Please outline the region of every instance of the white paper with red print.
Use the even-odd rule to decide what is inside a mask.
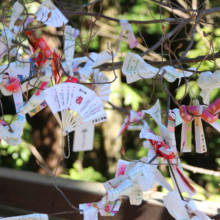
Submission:
[[[80,84],[72,83],[62,83],[49,88],[44,91],[45,99],[53,114],[56,114],[55,117],[58,116],[56,112],[61,112],[61,117],[60,117],[62,124],[61,129],[62,127],[63,132],[70,132],[76,129],[77,126],[85,127],[89,127],[90,125],[95,124],[102,122],[106,120],[106,115],[104,110],[102,101],[98,98],[95,92]],[[59,117],[58,120],[59,123]]]

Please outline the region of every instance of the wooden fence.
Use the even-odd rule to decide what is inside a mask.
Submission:
[[[0,168],[0,217],[8,216],[12,216],[33,213],[46,213],[48,214],[71,210],[69,205],[58,191],[54,188],[54,181],[53,177],[25,171],[21,171],[3,168]],[[163,205],[162,198],[163,194],[158,192],[148,192],[144,197],[143,205],[137,206],[131,206],[128,199],[123,199],[122,205],[120,211],[113,217],[103,217],[99,216],[99,220],[146,220],[150,219],[157,220],[171,220],[173,219],[166,210]],[[99,201],[105,193],[104,188],[101,183],[75,181],[67,179],[57,178],[57,183],[59,187],[65,194],[72,204],[77,207],[82,203]],[[201,202],[197,201],[196,203],[198,208],[206,213],[210,216],[214,216],[213,219],[220,220],[220,203],[207,201]],[[83,216],[78,213],[74,213],[72,214],[57,215],[49,219],[66,219],[83,220]]]

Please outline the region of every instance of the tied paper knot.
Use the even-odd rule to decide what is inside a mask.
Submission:
[[[78,69],[78,72],[82,80],[85,81],[91,76],[94,70],[93,69],[103,64],[104,63],[108,63],[106,62],[112,61],[113,58],[117,55],[116,53],[112,55],[108,50],[105,50],[98,54],[93,52],[92,52],[89,57],[92,59],[88,59],[84,67],[80,69]]]
[[[98,202],[94,203],[90,203],[80,204],[78,208],[84,212],[81,212],[79,213],[84,215],[84,220],[98,220],[98,212],[99,212],[101,216],[114,216],[117,211],[119,210],[121,203],[121,199],[118,199],[118,200],[106,203],[103,203],[102,200]]]
[[[107,199],[110,201],[114,201],[119,198],[119,197],[123,195],[127,195],[127,196],[131,193],[133,186],[134,186],[132,181],[128,179],[125,180],[117,186],[118,187],[111,190],[107,190],[106,195],[107,195]]]
[[[188,201],[186,201],[188,202],[182,201],[185,206],[186,210],[190,213],[193,213],[199,217],[199,219],[204,220],[211,220],[206,214],[197,209],[197,207],[193,199],[188,199]]]
[[[164,141],[161,140],[161,137],[159,137],[153,134],[154,133],[150,130],[148,130],[145,128],[143,129],[142,129],[140,134],[140,138],[146,138],[154,148],[155,149],[155,153],[159,155],[158,156],[163,158],[166,159],[174,159],[175,157],[174,153],[171,147],[167,145]]]
[[[161,110],[159,100],[157,100],[157,101],[153,107],[147,110],[143,111],[148,114],[156,121],[159,126],[161,134],[161,136],[158,136],[154,134],[148,125],[145,126],[142,130],[140,134],[140,138],[144,138],[146,139],[151,143],[155,150],[155,156],[156,154],[160,157],[165,158],[163,159],[168,159],[171,164],[174,175],[174,177],[171,173],[171,177],[176,188],[175,183],[176,180],[178,184],[181,191],[182,192],[187,192],[189,196],[193,196],[196,192],[196,191],[189,183],[181,170],[177,167],[176,162],[175,154],[174,152],[176,149],[175,145],[176,145],[175,137],[174,132],[170,131],[167,127],[162,124],[161,114]],[[175,182],[174,180],[175,177]]]
[[[203,110],[204,106],[203,105],[193,106],[186,106],[184,105],[180,106],[180,114],[182,118],[185,122],[191,122],[194,120],[194,116],[199,116],[205,121],[211,124],[218,120],[218,114],[217,114],[220,110],[220,98],[218,98],[218,99],[208,106],[208,107]]]
[[[116,176],[114,179],[110,180],[103,184],[107,192],[112,188],[116,187],[126,179],[132,180],[133,183],[132,190],[126,193],[128,194],[125,195],[129,196],[131,206],[132,205],[140,205],[142,201],[143,193],[143,191],[145,191],[149,190],[154,187],[157,184],[154,180],[155,174],[157,167],[157,165],[150,165],[146,164],[151,158],[151,149],[149,149],[148,153],[148,157],[142,157],[139,162],[130,162],[128,163],[127,161],[119,160],[117,167]],[[155,162],[159,162],[159,158],[157,158]],[[106,197],[106,201],[108,199],[107,195]],[[154,151],[153,146],[152,149]]]
[[[184,105],[180,106],[179,111],[180,109],[180,115],[183,120],[182,129],[181,141],[182,149],[183,152],[191,152],[191,123],[194,119],[195,123],[196,143],[196,152],[199,153],[203,153],[207,151],[206,146],[204,133],[201,119],[213,126],[214,128],[220,132],[220,121],[218,118],[218,113],[220,109],[220,98],[219,98],[211,104],[206,108],[202,105],[199,105],[198,101],[194,101],[194,105],[192,106],[186,106]]]
[[[128,22],[127,20],[122,19],[120,20],[121,30],[118,43],[117,47],[116,52],[118,52],[122,38],[123,34],[127,37],[128,37],[128,41],[130,49],[131,49],[135,48],[138,44],[137,40],[136,39],[131,26]]]

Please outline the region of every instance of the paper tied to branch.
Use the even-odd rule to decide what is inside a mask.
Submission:
[[[23,98],[21,89],[20,88],[20,81],[19,77],[15,74],[11,73],[9,73],[9,80],[7,84],[3,85],[0,86],[1,90],[4,95],[9,95],[13,94],[14,104],[15,102],[15,107],[18,119],[20,121],[24,123],[26,122],[25,115],[23,115],[19,113],[18,112],[20,106],[23,102]]]
[[[101,65],[110,61],[116,57],[117,53],[114,53],[113,56],[113,58],[111,54],[108,50],[105,50],[98,54],[97,59],[93,61],[95,62],[92,63],[92,68],[95,68]]]
[[[68,23],[68,20],[61,12],[52,2],[51,0],[44,0],[44,2],[43,2],[35,13],[36,17],[37,15],[37,20],[42,22],[48,26],[57,27],[62,27],[64,23],[65,24]],[[48,15],[50,12],[52,13],[50,18],[48,20]]]
[[[130,24],[127,20],[122,19],[120,20],[121,30],[118,43],[116,51],[118,52],[119,50],[120,45],[122,38],[123,35],[127,37],[128,37],[129,48],[130,47],[132,49],[138,45],[138,43],[133,32],[132,28]]]
[[[145,79],[149,79],[154,77],[158,74],[161,75],[165,70],[166,72],[164,78],[169,82],[173,82],[178,78],[188,77],[192,75],[192,72],[188,71],[181,72],[177,71],[174,67],[170,66],[167,66],[163,67],[159,72],[159,69],[154,67],[149,64],[146,63],[142,57],[136,54],[129,52],[128,52],[125,58],[123,63],[122,70],[123,74],[126,75],[127,83],[129,84],[139,80],[143,78]],[[190,69],[194,69],[196,68],[192,68]]]
[[[12,30],[17,19],[18,19],[22,12],[24,8],[18,1],[16,1],[13,6],[13,10],[11,16],[9,27],[10,30]]]
[[[176,127],[181,124],[182,124],[183,121],[180,115],[179,110],[180,109],[176,108],[171,111],[175,114],[175,127]]]
[[[206,214],[198,210],[195,203],[192,199],[185,198],[185,201],[181,200],[177,191],[170,191],[167,195],[163,197],[164,202],[164,206],[165,206],[170,214],[177,220],[189,220],[190,218],[187,212],[192,213],[195,215],[191,220],[211,220]]]
[[[30,215],[26,215],[11,217],[4,218],[2,219],[9,220],[49,220],[49,219],[47,214],[28,214]]]
[[[84,220],[98,220],[98,212],[99,212],[101,216],[114,216],[117,211],[119,211],[120,206],[122,201],[121,198],[115,201],[111,201],[107,203],[102,203],[102,199],[100,202],[90,203],[81,204],[79,205],[79,209],[83,211],[83,212],[80,213],[84,215]]]
[[[123,134],[126,129],[131,130],[141,130],[144,126],[145,121],[142,121],[142,124],[141,121],[142,120],[144,116],[144,112],[143,111],[137,112],[133,112],[135,111],[130,110],[130,114],[127,114],[125,119],[124,120],[124,121],[118,135],[117,136],[115,140],[116,141],[119,137],[119,136]],[[137,123],[141,123],[140,125],[138,124],[137,126]]]
[[[185,199],[185,201],[182,201],[184,206],[185,206],[186,210],[190,213],[193,213],[198,216],[199,219],[204,220],[211,220],[206,214],[198,210],[196,205],[193,199]]]
[[[93,69],[99,66],[112,60],[117,54],[115,53],[112,58],[112,55],[107,51],[109,50],[106,50],[98,54],[93,52],[90,54],[90,58],[93,60],[88,59],[88,60],[84,67],[78,70],[78,72],[80,75],[82,79],[86,81],[91,75],[93,73]]]
[[[7,28],[7,27],[2,30],[2,34],[0,37],[0,60],[6,55],[8,54],[8,50],[10,49],[9,54],[11,57],[16,57],[14,56],[19,55],[17,50],[15,46],[13,49],[9,48],[13,45],[12,40],[15,40],[15,38],[23,29],[23,27],[25,27],[31,22],[35,19],[31,17],[28,17],[25,22],[24,25],[18,26],[10,25],[13,27],[11,28]],[[12,19],[11,17],[10,24],[15,22],[18,19]],[[20,5],[21,4],[17,2],[14,5],[14,6],[18,4],[17,3]],[[12,31],[13,28],[13,33]],[[14,12],[14,9],[13,10]]]
[[[98,54],[94,52],[92,52],[89,57],[91,58],[89,60],[88,58],[84,60],[82,57],[82,60],[77,61],[79,60],[74,61],[77,62],[82,62],[86,60],[87,60],[85,66],[79,69],[78,68],[78,72],[82,80],[85,81],[91,76],[93,72],[92,67],[93,62],[95,62],[97,60],[98,56]]]
[[[220,71],[218,70],[213,73],[209,71],[204,72],[200,74],[198,82],[198,85],[202,90],[200,94],[200,95],[203,99],[203,103],[208,105],[210,102],[210,98],[211,92],[215,89],[216,89],[220,87]]]
[[[161,139],[165,141],[167,145],[172,146],[174,146],[176,143],[175,138],[170,132],[162,123],[161,116],[161,110],[160,106],[159,99],[158,99],[154,106],[151,108],[147,110],[143,110],[143,112],[149,114],[156,122],[159,126],[162,137],[163,138]]]
[[[48,88],[46,87],[50,85],[49,84],[51,80],[52,74],[51,69],[52,68],[48,67],[43,71],[45,71],[45,75],[36,77],[35,78],[31,78],[31,79],[23,83],[22,82],[21,88],[23,92],[27,92],[25,91],[33,89],[36,87],[39,87],[41,88],[42,89],[39,89],[37,89],[38,93],[40,91],[44,91],[42,90],[43,89]],[[46,81],[47,85],[42,88],[38,85],[40,84],[41,85],[43,82],[45,83]]]
[[[155,177],[155,173],[157,169],[157,165],[159,162],[159,157],[158,157],[151,163],[153,164],[143,164],[142,168],[141,166],[141,171],[143,175],[144,176],[139,176],[137,177],[137,181],[139,185],[141,190],[143,191],[147,191],[156,186]],[[147,161],[145,162],[150,162],[150,161],[156,154],[155,155],[155,150],[151,143],[148,141],[146,141],[143,143],[145,148],[148,148],[148,154]]]
[[[28,59],[23,59],[25,60],[17,61],[13,62],[9,64],[9,67],[7,64],[2,66],[0,66],[0,71],[2,74],[5,73],[16,75],[20,78],[24,76],[24,77],[28,77],[29,75],[30,68],[30,64]],[[0,85],[0,88],[3,94],[3,95],[7,96],[12,95],[12,92],[6,89],[5,88],[4,86]]]
[[[103,73],[98,69],[94,69],[94,82],[97,83],[101,83],[99,84],[94,84],[92,87],[92,89],[103,102],[106,103],[108,100],[109,102],[109,96],[111,93],[110,86],[112,85],[109,82],[109,78]]]
[[[179,85],[180,83],[181,78],[188,77],[189,77],[194,73],[190,71],[185,71],[177,70],[172,66],[165,66],[163,67],[162,67],[159,73],[159,75],[163,75],[162,74],[164,70],[166,72],[164,76],[165,79],[169,82],[174,82],[178,77],[179,79]],[[190,70],[196,70],[196,68],[194,67],[190,68],[188,69]]]
[[[117,165],[115,176],[116,177],[118,177],[125,174],[125,170],[127,166],[129,163],[130,162],[120,159],[119,158]]]
[[[168,159],[172,162],[172,161],[176,162],[175,159],[175,143],[176,145],[175,137],[172,132],[169,131],[161,122],[161,114],[159,101],[158,99],[156,103],[151,109],[145,110],[144,111],[144,112],[150,114],[153,119],[157,122],[160,128],[161,133],[163,141],[157,141],[161,138],[153,134],[149,134],[152,133],[152,132],[149,127],[142,129],[141,133],[140,134],[140,138],[145,138],[149,140],[154,146],[156,151],[160,153],[162,157]],[[176,188],[175,180],[178,182],[176,183],[180,186],[179,187],[182,192],[187,192],[190,197],[194,195],[196,191],[189,183],[184,175],[179,168],[175,165],[171,165],[174,175],[174,177],[171,172],[171,176],[175,187]],[[170,148],[170,146],[173,146],[173,149]],[[174,178],[175,175],[175,179]]]
[[[134,123],[127,124],[129,125],[128,126],[128,130],[141,130],[143,128],[143,124],[141,123],[141,119],[142,120],[144,116],[144,112],[143,111],[137,112],[135,112],[131,110],[130,112],[130,116],[129,121]],[[135,123],[136,122],[138,123]]]
[[[35,96],[37,95],[32,95],[30,99],[29,99],[27,103],[22,103],[24,104],[20,106],[19,111],[21,114],[25,114],[29,112],[33,109],[34,109],[38,106],[43,102],[44,102],[45,98],[44,93],[39,94],[41,95]]]
[[[68,26],[65,26],[64,39],[64,50],[66,63],[66,67],[68,68],[70,76],[73,76],[72,66],[73,56],[74,58],[75,42],[75,38],[73,37],[75,30],[75,29],[70,26],[66,25]]]
[[[16,146],[21,143],[21,137],[23,129],[24,123],[20,121],[16,121],[11,124],[11,129],[12,127],[13,132],[11,132],[9,131],[9,127],[7,126],[0,125],[0,139],[4,140],[4,141],[10,145],[15,146]]]
[[[118,185],[117,188],[111,189],[112,190],[107,190],[106,195],[107,193],[106,198],[107,196],[107,201],[114,201],[121,197],[119,196],[125,195],[129,196],[132,191],[132,189],[134,185],[132,181],[128,179],[125,180]]]
[[[171,216],[172,216],[177,220],[188,220],[190,219],[188,214],[183,204],[177,191],[172,191],[167,194],[167,195],[163,197],[164,203],[164,205],[167,209]]]

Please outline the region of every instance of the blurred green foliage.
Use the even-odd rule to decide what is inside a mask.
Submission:
[[[97,171],[95,171],[93,167],[90,166],[86,168],[82,168],[81,164],[80,164],[76,162],[74,163],[73,164],[73,168],[69,169],[68,171],[69,175],[65,174],[61,174],[60,177],[67,178],[75,180],[92,181],[96,181],[103,182],[107,179],[104,177],[103,177],[101,173]]]

